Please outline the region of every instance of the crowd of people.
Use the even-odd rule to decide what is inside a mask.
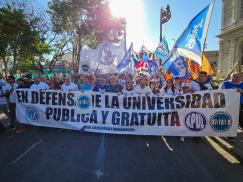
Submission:
[[[39,90],[46,90],[50,89],[66,91],[75,91],[79,90],[82,92],[90,91],[103,93],[108,92],[115,93],[119,95],[134,95],[159,96],[175,96],[181,94],[186,94],[204,90],[209,90],[214,89],[206,72],[202,71],[198,73],[198,78],[187,83],[181,83],[181,78],[167,78],[162,74],[157,74],[155,78],[145,75],[135,76],[135,77],[129,74],[107,74],[96,76],[93,74],[85,74],[72,77],[68,75],[64,77],[59,77],[55,75],[51,78],[36,77],[32,80],[31,76],[26,75],[16,80],[14,76],[8,76],[5,81],[0,73],[0,111],[6,114],[10,120],[10,129],[15,128],[15,123],[16,119],[15,112],[16,104],[16,99],[14,90],[20,88],[25,88]],[[226,89],[237,88],[237,91],[241,93],[241,107],[240,118],[243,118],[243,83],[238,73],[232,73],[230,80],[225,81],[218,87],[221,89]],[[239,126],[243,127],[243,121],[241,121]]]

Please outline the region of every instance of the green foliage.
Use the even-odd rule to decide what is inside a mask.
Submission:
[[[87,45],[94,48],[103,40],[110,40],[118,42],[123,32],[125,25],[124,19],[118,18],[114,18],[111,14],[108,4],[108,0],[71,0],[67,1],[59,0],[53,0],[49,2],[49,13],[53,27],[53,31],[58,33],[65,32],[71,36],[72,40],[73,52],[74,62],[77,66],[79,64],[80,54],[81,49],[82,45]]]
[[[125,24],[124,19],[118,18],[114,18],[111,14],[110,10],[108,6],[108,0],[71,0],[67,1],[57,0],[52,0],[49,4],[49,9],[48,13],[50,14],[53,27],[53,30],[58,33],[63,32],[70,32],[84,44],[92,45],[100,42],[105,39],[113,40],[117,42],[122,34],[122,30],[124,30]]]
[[[15,74],[18,70],[21,72],[28,72],[36,70],[43,72],[43,65],[48,66],[50,70],[53,69],[57,62],[61,61],[64,54],[73,50],[74,64],[78,65],[80,50],[84,44],[94,48],[103,40],[107,39],[118,42],[123,32],[125,21],[122,19],[112,17],[111,13],[108,7],[108,0],[70,0],[66,1],[62,0],[53,0],[49,2],[49,7],[48,14],[51,16],[47,18],[45,13],[40,13],[38,16],[38,11],[30,7],[26,0],[4,0],[4,3],[0,3],[1,8],[0,9],[0,59],[7,68],[5,73]]]
[[[9,5],[8,7],[4,7],[0,9],[0,41],[3,42],[0,49],[4,51],[2,52],[1,50],[1,56],[3,60],[7,56],[12,58],[12,65],[10,69],[9,70],[10,74],[14,74],[17,70],[18,65],[20,61],[29,56],[34,52],[35,52],[34,48],[33,48],[36,41],[36,37],[38,36],[38,32],[33,31],[31,28],[30,22],[27,20],[23,12],[23,10],[19,9],[12,9]],[[5,59],[8,60],[10,59]]]
[[[22,61],[21,61],[18,66],[18,68],[19,72],[24,73],[33,73],[35,70],[34,65],[33,67],[32,60],[30,59],[26,59]]]
[[[7,68],[6,73],[15,74],[18,69],[21,72],[26,72],[34,70],[42,71],[43,65],[48,62],[48,56],[53,50],[52,46],[48,43],[46,33],[48,32],[45,24],[45,20],[33,14],[28,14],[22,9],[14,8],[8,5],[5,7],[0,8],[0,59],[2,59],[5,64]]]

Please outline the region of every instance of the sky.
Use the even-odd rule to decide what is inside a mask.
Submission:
[[[151,50],[155,50],[159,43],[159,39],[160,25],[159,26],[160,9],[161,7],[165,8],[167,4],[170,5],[172,17],[167,23],[163,25],[163,36],[165,36],[168,42],[170,48],[172,48],[174,43],[179,37],[182,33],[192,18],[211,2],[209,0],[109,0],[110,4],[111,10],[114,16],[121,16],[127,18],[127,47],[129,47],[130,43],[133,42],[134,51],[138,51],[141,47],[143,45]],[[215,4],[208,32],[206,43],[207,47],[206,50],[219,50],[219,40],[216,36],[220,33],[221,25],[222,0],[215,0]],[[46,8],[48,0],[37,0],[37,6],[42,8]]]

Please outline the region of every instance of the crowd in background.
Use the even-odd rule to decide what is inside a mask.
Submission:
[[[38,77],[38,76],[33,79],[29,75],[25,75],[16,80],[14,76],[8,76],[5,81],[0,73],[0,111],[6,114],[10,119],[10,128],[14,128],[16,118],[15,116],[16,98],[14,90],[20,88],[25,88],[37,90],[46,90],[50,89],[66,91],[75,91],[80,90],[81,92],[85,92],[89,91],[105,93],[106,92],[115,93],[119,95],[135,95],[158,96],[175,96],[181,94],[186,94],[204,90],[211,90],[213,87],[207,73],[202,71],[198,73],[198,78],[187,83],[181,83],[181,78],[169,78],[164,75],[158,73],[154,78],[147,75],[134,76],[129,74],[107,74],[96,76],[93,74],[83,74],[72,77],[69,75],[62,77],[54,75],[52,78]],[[243,100],[243,83],[238,73],[233,73],[230,79],[221,83],[219,87],[221,89],[226,89],[237,88],[237,91],[241,93],[241,112],[240,118],[243,118],[242,112]],[[242,128],[242,120],[240,124]]]

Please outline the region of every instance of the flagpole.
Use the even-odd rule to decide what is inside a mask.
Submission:
[[[202,45],[201,52],[203,53],[205,48],[206,40],[208,31],[211,18],[212,14],[212,11],[214,6],[215,0],[211,0],[211,1],[208,13],[206,17],[205,24],[205,26],[202,37],[203,43],[203,47]]]
[[[201,67],[201,71],[202,70],[203,62],[203,56],[205,48],[207,35],[209,27],[212,14],[212,11],[214,6],[215,0],[211,0],[211,1],[208,13],[206,17],[205,27],[203,32],[202,41],[203,39],[203,44],[201,50],[201,61],[202,59],[201,63],[202,63],[200,67]]]
[[[162,40],[162,23],[161,18],[162,20],[162,10],[163,10],[161,6],[160,15],[160,43]]]
[[[125,52],[127,52],[127,47],[126,45],[127,41],[126,40],[127,36],[126,25],[125,25],[124,38],[125,44],[124,49],[125,47]]]

